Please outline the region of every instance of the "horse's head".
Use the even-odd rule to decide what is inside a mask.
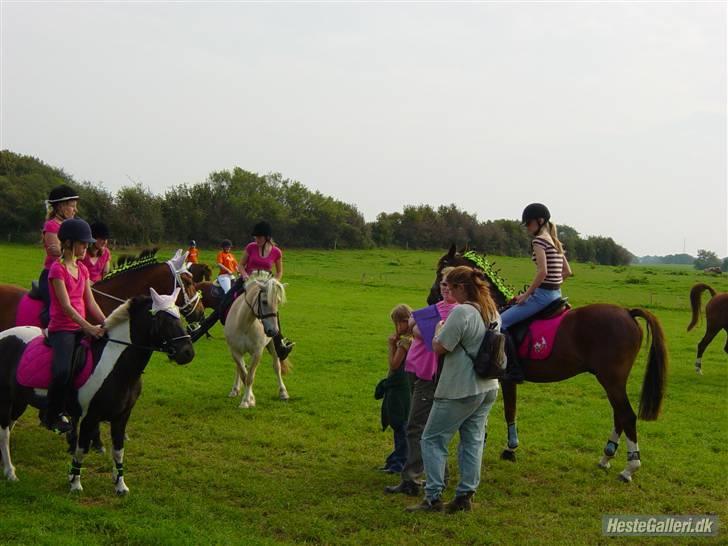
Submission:
[[[278,320],[278,309],[286,300],[286,295],[285,286],[272,276],[268,275],[255,275],[250,278],[246,284],[246,300],[251,308],[255,316],[262,322],[266,336],[273,337],[279,333]]]
[[[457,252],[454,243],[447,253],[440,258],[437,265],[435,280],[431,288],[426,302],[431,305],[436,303],[442,299],[440,291],[440,283],[442,280],[442,271],[447,267],[452,267],[465,266],[473,268],[482,273],[482,277],[489,285],[490,292],[491,296],[499,308],[503,306],[513,297],[512,290],[503,280],[500,275],[484,257],[471,251],[467,251]]]
[[[144,298],[132,300],[130,307],[130,326],[133,341],[135,335],[145,336],[147,345],[161,348],[168,354],[169,358],[180,364],[187,364],[194,358],[195,352],[190,337],[182,323],[180,310],[176,303],[181,288],[177,287],[171,295],[159,295],[154,289],[150,289],[151,298]],[[142,331],[135,331],[136,327]]]
[[[436,271],[436,277],[428,295],[427,300],[428,305],[434,304],[443,299],[440,290],[440,283],[442,280],[442,271],[447,267],[452,267],[465,266],[472,267],[475,265],[469,260],[461,255],[463,254],[457,252],[455,244],[452,244],[448,252],[438,260]]]
[[[204,306],[202,300],[202,296],[194,282],[192,275],[188,272],[184,271],[177,274],[179,281],[183,290],[180,290],[177,299],[177,304],[185,318],[190,323],[195,323],[204,320]]]

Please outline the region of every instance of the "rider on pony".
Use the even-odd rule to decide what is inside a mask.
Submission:
[[[104,335],[105,316],[97,304],[92,293],[88,270],[79,259],[83,257],[88,245],[95,242],[88,224],[83,220],[74,218],[66,220],[61,224],[58,234],[62,256],[51,264],[48,275],[51,299],[50,310],[50,321],[48,327],[48,340],[53,350],[52,379],[48,392],[48,406],[45,416],[45,426],[51,430],[61,433],[69,432],[72,427],[63,414],[68,387],[72,380],[71,374],[72,360],[78,332],[97,338]],[[97,326],[87,321],[87,316],[95,321]]]
[[[223,240],[221,245],[222,249],[217,256],[217,262],[220,272],[217,279],[219,285],[223,290],[226,293],[230,292],[232,280],[238,266],[237,262],[231,252],[232,242],[228,239]]]
[[[101,280],[105,275],[109,273],[111,265],[111,253],[107,245],[110,234],[109,228],[103,222],[95,222],[90,225],[92,237],[95,239],[95,243],[89,244],[85,255],[81,261],[88,269],[91,283],[93,284]]]
[[[48,313],[50,302],[48,275],[50,267],[61,255],[61,246],[57,235],[62,222],[67,219],[75,217],[77,210],[77,205],[79,197],[76,191],[66,185],[60,185],[51,190],[46,202],[48,209],[46,220],[42,229],[42,240],[46,254],[44,267],[39,277],[38,292],[45,305],[41,315],[41,322],[45,327],[48,323]]]
[[[502,323],[501,330],[506,331],[513,325],[525,320],[547,307],[551,303],[561,298],[561,286],[565,278],[571,276],[572,272],[557,233],[556,225],[550,221],[551,215],[547,207],[539,203],[532,203],[525,208],[522,214],[522,223],[532,237],[532,259],[536,266],[536,276],[526,291],[515,298],[514,305],[501,314]],[[523,380],[523,371],[514,351],[510,351],[506,379],[520,384]]]
[[[189,245],[187,258],[187,262],[193,264],[198,264],[198,250],[197,245],[195,240],[190,240]]]

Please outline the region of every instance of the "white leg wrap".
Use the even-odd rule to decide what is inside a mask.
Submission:
[[[75,452],[68,478],[71,492],[79,492],[83,490],[80,474],[84,455],[83,450],[77,448]]]
[[[115,485],[115,491],[117,495],[123,496],[129,493],[129,489],[125,484],[123,472],[123,466],[124,448],[120,450],[113,450],[113,458],[115,463],[115,467],[113,473],[113,477]]]
[[[620,474],[620,478],[624,481],[629,482],[632,480],[632,476],[640,469],[641,465],[638,443],[630,441],[628,437],[627,442],[628,453],[627,454],[627,464],[624,470]]]
[[[13,427],[14,423],[11,423],[9,427],[5,428],[0,428],[0,455],[3,461],[3,475],[10,481],[17,481],[17,477],[15,473],[15,469],[11,461],[9,441],[10,433]]]
[[[695,370],[697,374],[702,375],[703,375],[702,370],[702,358],[697,358],[695,362]]]

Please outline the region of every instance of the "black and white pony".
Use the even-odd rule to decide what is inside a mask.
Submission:
[[[180,318],[180,312],[175,303],[179,288],[171,295],[158,295],[152,288],[151,297],[139,296],[129,300],[114,311],[106,320],[107,337],[92,342],[90,348],[92,355],[92,369],[88,378],[68,399],[67,409],[72,418],[75,445],[71,470],[68,477],[71,491],[82,491],[80,476],[82,463],[101,420],[110,422],[113,447],[115,490],[118,495],[125,495],[129,490],[124,481],[123,468],[125,429],[133,407],[141,392],[141,376],[154,351],[164,352],[178,364],[188,364],[194,357],[194,348]],[[10,455],[9,438],[13,426],[29,405],[41,409],[46,405],[45,391],[20,385],[17,379],[17,367],[29,343],[44,334],[38,327],[17,327],[0,332],[0,453],[5,477],[12,482],[17,479]]]

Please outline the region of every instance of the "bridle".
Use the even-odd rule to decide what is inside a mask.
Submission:
[[[175,268],[171,260],[166,262],[172,272],[175,282],[175,288],[179,287],[184,299],[184,305],[180,306],[180,311],[186,319],[193,313],[202,296],[199,290],[195,292],[194,296],[190,297],[187,293],[186,288],[182,279],[181,275],[189,272],[185,266],[179,269]]]
[[[117,339],[107,337],[101,338],[107,341],[123,345],[141,350],[153,352],[157,352],[165,354],[172,358],[176,355],[177,351],[175,344],[181,340],[187,339],[191,339],[190,334],[186,334],[167,339],[162,340],[158,347],[142,345]],[[157,314],[154,318],[154,325],[157,326]]]
[[[248,299],[247,293],[246,291],[245,301],[252,311],[254,315],[258,320],[262,321],[267,318],[278,317],[278,312],[272,313],[264,313],[263,306],[263,291],[264,286],[259,285],[259,289],[258,294],[253,305]]]

